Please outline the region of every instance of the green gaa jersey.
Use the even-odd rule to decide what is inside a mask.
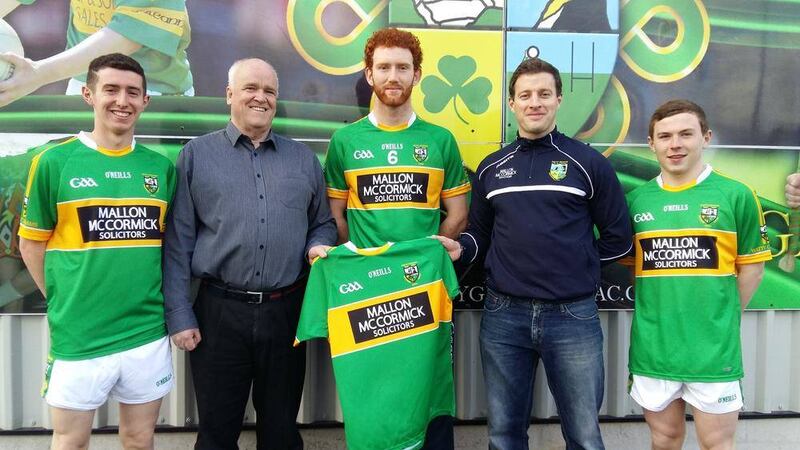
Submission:
[[[350,450],[399,449],[416,449],[422,447],[428,422],[439,415],[454,415],[454,395],[452,359],[452,299],[458,294],[458,284],[452,263],[440,243],[430,237],[398,243],[387,243],[380,248],[360,249],[350,242],[332,249],[326,258],[316,260],[312,266],[297,331],[297,341],[328,337],[337,387],[343,413],[347,445]]]
[[[190,25],[184,0],[70,0],[70,13],[67,31],[67,49],[74,47],[99,30],[105,27],[143,46],[131,56],[141,64],[147,76],[148,90],[167,95],[181,95],[194,86],[186,51],[191,39]],[[16,0],[23,4],[31,4],[37,0]],[[86,78],[85,73],[75,78],[85,82]]]
[[[164,336],[166,332],[161,284],[161,250],[165,215],[175,189],[174,167],[167,158],[134,143],[129,149],[113,152],[98,147],[87,133],[46,147],[32,160],[23,207],[19,235],[29,240],[46,241],[45,272],[47,311],[51,341],[51,355],[57,359],[71,360],[88,359],[122,351],[148,343]]]
[[[440,200],[468,193],[470,188],[456,141],[449,131],[412,116],[408,123],[397,127],[380,126],[372,113],[366,117],[335,132],[331,139],[325,163],[325,173],[329,197],[347,201],[347,218],[350,240],[358,246],[366,247],[377,246],[389,241],[398,242],[437,234],[440,221]]]
[[[635,234],[635,256],[636,294],[629,355],[629,369],[631,373],[655,378],[688,382],[720,382],[737,380],[743,377],[740,337],[741,311],[736,279],[736,266],[763,262],[771,259],[763,216],[757,196],[748,186],[713,171],[708,165],[695,182],[681,187],[672,187],[663,183],[661,176],[637,188],[627,196]]]

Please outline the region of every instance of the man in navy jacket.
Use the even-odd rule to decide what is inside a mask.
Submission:
[[[550,388],[557,405],[567,449],[603,449],[597,414],[603,399],[604,377],[601,328],[594,296],[600,281],[600,266],[625,256],[632,247],[630,222],[622,188],[610,163],[598,151],[557,131],[555,118],[562,99],[560,74],[556,68],[539,58],[523,60],[510,79],[508,103],[517,119],[519,134],[516,141],[483,159],[476,173],[467,229],[457,241],[439,237],[453,259],[467,265],[485,258],[487,292],[480,336],[481,352],[488,396],[490,448],[505,449],[527,448],[527,429],[530,422],[534,376],[539,359],[543,362]]]

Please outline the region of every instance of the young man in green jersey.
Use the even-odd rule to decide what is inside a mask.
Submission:
[[[93,1],[71,0],[69,4],[70,11],[66,34],[67,47],[64,51],[37,61],[9,53],[0,54],[0,58],[15,65],[14,75],[6,80],[0,80],[0,108],[48,84],[69,78],[66,95],[79,95],[86,80],[82,72],[91,60],[101,55],[114,52],[130,55],[142,65],[149,79],[149,95],[194,95],[193,81],[186,50],[191,40],[189,20],[184,0],[133,0]],[[0,0],[0,18],[8,14],[19,6],[32,4],[37,0]]]
[[[455,238],[466,227],[467,205],[466,194],[471,190],[455,138],[448,130],[419,119],[412,109],[411,92],[421,78],[422,50],[418,39],[412,33],[394,28],[385,28],[373,33],[365,47],[365,76],[374,93],[372,110],[368,116],[335,132],[331,139],[325,163],[325,174],[331,211],[337,223],[339,243],[350,241],[358,247],[376,247],[386,243],[411,240],[437,234]],[[429,422],[423,448],[453,448],[453,419],[447,411]],[[452,382],[442,385],[441,389],[453,389]],[[440,223],[441,207],[448,213]]]
[[[165,216],[175,188],[174,166],[167,158],[137,144],[133,138],[136,121],[149,102],[143,68],[134,60],[122,54],[109,54],[92,60],[82,97],[94,110],[94,130],[48,145],[32,160],[20,226],[20,251],[33,279],[46,298],[51,343],[42,395],[51,407],[54,449],[87,448],[95,410],[110,397],[120,400],[119,434],[124,448],[153,448],[153,434],[162,398],[171,390],[173,379],[170,348],[165,326],[163,297],[161,291],[161,248]]]
[[[325,167],[325,173],[332,215],[336,219],[340,242],[350,240],[360,247],[378,246],[388,241],[402,241],[437,234],[455,238],[466,226],[467,204],[466,195],[470,188],[456,141],[450,131],[419,119],[412,109],[411,92],[421,77],[422,50],[417,38],[411,33],[393,28],[387,28],[375,32],[365,46],[365,76],[374,93],[372,110],[368,116],[335,132],[329,145]],[[440,223],[440,206],[446,210],[448,216]]]
[[[762,212],[757,196],[749,187],[714,171],[702,159],[702,151],[710,142],[711,134],[703,109],[688,100],[672,100],[657,108],[650,120],[648,142],[661,167],[661,175],[629,193],[628,200],[635,236],[636,307],[632,326],[629,365],[631,375],[630,394],[644,410],[654,449],[681,449],[685,433],[685,410],[687,402],[692,408],[699,444],[703,449],[732,449],[739,410],[743,407],[740,380],[743,376],[740,336],[741,315],[761,281],[765,262],[771,258]]]

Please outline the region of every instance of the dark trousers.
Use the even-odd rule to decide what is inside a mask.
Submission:
[[[430,421],[427,427],[425,439],[423,446],[420,450],[454,450],[454,435],[453,416],[437,416]]]
[[[249,393],[252,385],[252,399],[256,411],[257,449],[303,449],[303,443],[296,425],[305,372],[305,346],[292,347],[297,327],[304,289],[298,289],[276,300],[266,300],[261,304],[250,304],[222,296],[201,285],[194,307],[202,339],[197,348],[189,354],[199,414],[199,428],[195,450],[221,450],[236,449]]]

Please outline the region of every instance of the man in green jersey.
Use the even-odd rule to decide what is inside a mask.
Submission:
[[[351,241],[358,247],[374,247],[389,242],[404,241],[437,234],[455,238],[466,226],[467,206],[466,195],[470,189],[457,144],[452,134],[443,128],[421,120],[413,111],[410,96],[421,77],[422,50],[418,39],[412,33],[387,27],[374,33],[365,45],[365,76],[374,93],[372,110],[368,116],[335,132],[331,139],[326,159],[325,172],[331,211],[337,223],[339,242]],[[453,448],[453,428],[450,413],[445,413],[431,420],[426,435],[425,448]],[[440,223],[440,206],[447,212],[446,218]],[[420,354],[421,359],[429,356]]]
[[[46,298],[51,345],[42,393],[51,409],[54,449],[87,448],[95,410],[110,396],[120,401],[119,434],[124,448],[153,448],[153,433],[162,398],[167,395],[173,383],[170,347],[166,332],[163,297],[161,291],[161,247],[166,213],[175,188],[174,166],[167,158],[137,144],[133,138],[136,121],[148,103],[144,70],[134,59],[121,54],[109,54],[91,61],[82,97],[94,109],[94,130],[46,146],[32,160],[20,226],[20,251],[32,277]]]
[[[740,336],[741,315],[761,281],[765,262],[771,258],[762,212],[757,196],[749,187],[714,171],[701,158],[702,150],[710,143],[711,135],[704,111],[697,105],[687,100],[672,100],[657,108],[650,120],[648,142],[661,167],[661,175],[630,192],[628,200],[635,236],[636,304],[631,333],[629,368],[631,375],[630,394],[644,410],[654,449],[681,449],[685,433],[685,409],[687,402],[692,408],[700,447],[710,449],[732,449],[739,409],[743,406],[740,380],[743,376]]]
[[[466,195],[470,188],[456,141],[451,133],[443,128],[421,120],[413,111],[410,96],[421,75],[422,51],[418,39],[411,33],[392,28],[375,31],[365,46],[365,76],[374,93],[373,109],[368,116],[335,132],[331,139],[326,160],[325,173],[331,210],[337,224],[340,242],[350,240],[360,247],[378,246],[388,241],[401,241],[437,234],[455,238],[466,226],[467,203]],[[440,205],[447,211],[447,217],[440,223]]]
[[[4,81],[0,80],[0,108],[47,84],[70,78],[66,94],[79,95],[85,80],[83,70],[94,57],[112,52],[117,52],[130,55],[142,65],[149,80],[149,95],[194,95],[193,82],[186,51],[191,39],[189,20],[184,0],[112,0],[97,1],[71,0],[67,37],[67,48],[61,53],[36,61],[9,53],[0,54],[0,58],[15,65],[13,76]],[[4,17],[21,4],[28,5],[37,0],[0,0],[0,17]]]

